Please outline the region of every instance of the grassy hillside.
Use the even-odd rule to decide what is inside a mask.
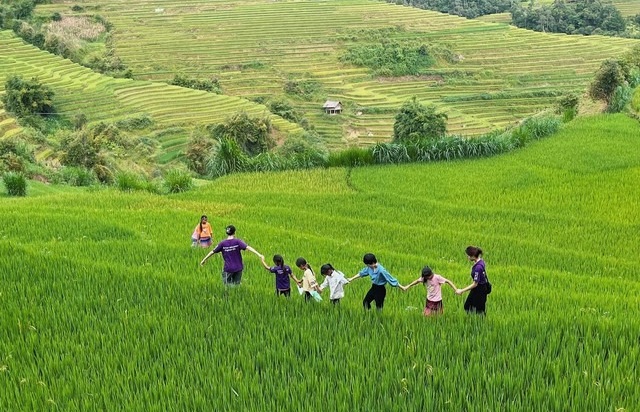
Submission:
[[[508,125],[553,104],[558,93],[583,91],[603,58],[619,55],[638,41],[601,37],[578,37],[530,32],[499,24],[492,24],[370,0],[306,1],[190,1],[160,0],[153,3],[117,0],[111,2],[81,1],[85,14],[101,14],[114,25],[117,51],[138,78],[153,80],[168,80],[178,71],[200,78],[219,77],[225,93],[239,96],[268,98],[282,94],[286,81],[303,79],[320,82],[322,89],[309,99],[297,99],[298,105],[333,146],[369,143],[390,137],[394,116],[401,103],[416,94],[422,102],[435,104],[449,115],[450,132],[473,134]],[[365,43],[381,33],[402,42],[415,41],[448,46],[455,54],[457,63],[440,62],[429,74],[421,77],[383,78],[372,77],[367,69],[344,64],[338,59],[351,46]],[[345,115],[325,116],[321,108],[325,98],[338,99],[347,105]],[[49,14],[55,11],[72,14],[69,3],[55,2],[59,4],[38,6],[38,14]]]
[[[640,288],[636,246],[640,240],[638,122],[620,115],[574,121],[560,134],[508,155],[473,161],[346,170],[342,169],[228,176],[190,193],[172,197],[102,191],[61,193],[20,199],[0,197],[0,303],[0,410],[303,410],[415,410],[427,407],[443,410],[633,410],[640,402],[637,332],[640,328],[638,300]],[[273,280],[250,254],[241,287],[224,291],[219,274],[221,264],[218,256],[202,268],[197,266],[205,251],[189,249],[189,236],[201,213],[209,214],[217,240],[226,224],[235,223],[240,237],[269,257],[280,252],[289,264],[304,255],[315,269],[327,261],[350,276],[361,267],[361,255],[371,250],[404,285],[414,279],[425,263],[461,287],[470,283],[464,247],[472,243],[483,247],[494,292],[489,298],[487,319],[465,316],[460,298],[443,288],[445,315],[437,319],[423,319],[424,290],[417,287],[406,293],[389,289],[383,313],[363,313],[360,303],[370,284],[365,278],[347,286],[342,306],[334,309],[327,301],[306,305],[298,295],[289,300],[273,297]]]
[[[634,16],[640,13],[640,2],[633,0],[613,0],[613,4],[619,9],[623,16]]]
[[[194,124],[207,124],[220,122],[239,111],[244,111],[251,115],[262,116],[269,113],[266,107],[237,97],[213,94],[169,85],[161,82],[137,81],[126,79],[117,79],[99,74],[67,60],[43,51],[25,43],[8,31],[0,31],[0,93],[3,92],[6,77],[18,74],[27,78],[34,77],[54,90],[55,94],[54,104],[58,113],[70,120],[76,114],[84,113],[90,122],[111,122],[133,115],[147,114],[154,120],[156,129],[163,130],[172,128],[175,133],[163,133],[159,140],[164,148],[164,156],[172,158],[182,149]],[[0,138],[15,133],[18,124],[4,112],[0,110]],[[301,130],[298,126],[276,116],[272,116],[273,125],[284,133]]]

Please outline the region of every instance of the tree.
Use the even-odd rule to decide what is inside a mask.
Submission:
[[[187,160],[187,164],[190,169],[201,175],[205,175],[207,172],[207,163],[211,155],[212,148],[214,147],[214,142],[210,137],[202,135],[198,131],[194,131],[194,133],[191,137],[187,145],[187,148],[185,152],[185,156]]]
[[[590,97],[596,100],[603,100],[609,105],[616,89],[617,88],[623,85],[626,80],[625,70],[622,64],[616,60],[608,59],[602,63],[593,81],[590,86],[589,93]]]
[[[403,141],[414,140],[424,138],[436,138],[444,136],[446,132],[446,123],[448,119],[447,115],[443,113],[436,113],[435,106],[425,106],[419,103],[415,97],[405,102],[396,116],[394,126],[394,141]]]
[[[50,88],[38,82],[36,78],[29,80],[25,80],[20,76],[13,75],[9,77],[5,83],[5,94],[2,98],[2,102],[7,110],[13,113],[18,117],[22,117],[30,115],[43,115],[52,114],[54,110],[52,101],[54,93]]]
[[[210,129],[213,136],[220,141],[226,139],[230,139],[236,142],[245,153],[250,156],[255,156],[268,150],[276,144],[271,137],[272,126],[269,118],[253,118],[244,112],[240,112],[229,118],[222,124],[217,125]]]

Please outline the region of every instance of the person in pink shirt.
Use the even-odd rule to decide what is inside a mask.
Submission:
[[[439,314],[443,313],[442,294],[441,285],[446,283],[450,285],[454,291],[458,290],[452,282],[438,274],[435,274],[429,266],[425,266],[422,270],[421,277],[412,282],[406,286],[400,288],[404,291],[407,291],[411,287],[421,283],[425,285],[427,293],[425,308],[423,312],[424,316],[429,316],[433,314]]]

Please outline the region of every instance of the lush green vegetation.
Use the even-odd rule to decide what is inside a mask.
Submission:
[[[36,79],[27,80],[19,76],[14,75],[8,78],[5,85],[5,92],[0,100],[6,109],[19,117],[24,117],[32,115],[45,115],[52,114],[54,110],[52,101],[54,93],[50,88],[42,84]]]
[[[414,410],[426,407],[448,410],[633,410],[640,402],[637,333],[640,329],[638,249],[640,217],[637,212],[640,130],[637,121],[619,115],[576,120],[558,135],[504,156],[462,162],[227,176],[189,193],[162,197],[140,192],[90,191],[31,183],[34,195],[21,199],[0,197],[0,410],[309,410]],[[266,255],[281,253],[289,264],[302,255],[316,268],[328,261],[349,275],[360,269],[362,254],[371,251],[404,284],[416,278],[425,263],[460,286],[470,282],[463,247],[473,243],[483,246],[493,289],[486,320],[465,316],[461,299],[444,289],[444,317],[423,319],[424,291],[389,291],[383,313],[364,313],[360,302],[369,286],[367,279],[348,285],[342,306],[334,309],[327,301],[306,305],[298,295],[289,300],[273,296],[273,279],[250,254],[241,287],[225,291],[221,283],[219,257],[198,268],[204,250],[190,248],[190,233],[203,212],[211,219],[217,240],[226,224],[235,223],[239,236]]]
[[[347,51],[341,58],[342,61],[358,66],[366,67],[372,70],[373,74],[380,76],[391,76],[420,75],[425,73],[429,67],[435,63],[435,59],[431,54],[427,45],[412,46],[396,42],[384,41],[381,43],[360,44],[350,47]]]
[[[468,18],[475,18],[486,15],[505,12],[510,10],[514,0],[482,0],[468,1],[446,0],[386,0],[391,3],[399,4],[456,15]]]
[[[513,24],[519,27],[545,32],[589,35],[593,34],[612,35],[627,35],[627,23],[618,9],[611,3],[599,0],[579,0],[575,1],[555,0],[552,4],[535,6],[533,1],[526,6],[515,3],[511,10]]]
[[[178,72],[194,79],[218,78],[224,93],[262,102],[285,97],[307,118],[306,128],[314,128],[331,149],[374,144],[391,138],[395,114],[403,103],[415,95],[423,105],[434,104],[439,112],[448,114],[449,132],[473,135],[508,126],[544,109],[554,107],[558,99],[569,93],[583,94],[601,62],[608,57],[617,58],[635,43],[628,39],[578,38],[533,32],[407,7],[365,0],[343,0],[328,2],[177,1],[160,0],[151,8],[147,2],[115,1],[101,4],[98,11],[94,2],[77,2],[84,7],[84,12],[73,12],[71,4],[60,2],[36,7],[35,16],[49,16],[56,12],[71,16],[100,14],[114,26],[112,35],[118,54],[138,79],[170,82]],[[341,62],[340,58],[351,49],[365,43],[377,42],[379,38],[404,45],[428,44],[437,62],[419,76],[385,77],[371,76],[371,69]],[[178,103],[196,100],[192,95],[173,92],[171,98],[134,96],[142,110],[159,119],[151,110],[162,111],[164,116]],[[217,103],[200,101],[198,105],[181,106],[171,111],[182,115],[222,107]],[[325,100],[341,100],[345,111],[339,116],[326,116],[321,108]],[[485,93],[495,96],[491,104],[478,100],[463,100]],[[189,132],[182,134],[182,145],[174,145],[172,149],[184,148]],[[162,102],[163,110],[147,107]],[[222,119],[233,114],[227,110]]]

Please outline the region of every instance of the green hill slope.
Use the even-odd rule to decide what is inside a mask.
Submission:
[[[239,111],[244,111],[251,115],[262,116],[269,113],[266,107],[234,96],[219,95],[168,85],[164,83],[113,78],[99,74],[67,60],[43,51],[25,43],[8,31],[0,31],[0,94],[3,90],[6,77],[15,74],[27,77],[35,77],[55,91],[54,106],[61,115],[70,118],[77,114],[84,113],[90,122],[106,121],[110,122],[130,116],[146,113],[151,116],[159,129],[180,126],[184,126],[187,131],[178,137],[178,145],[173,145],[168,148],[169,155],[181,149],[188,135],[188,130],[196,124],[207,124],[220,122]],[[4,112],[0,112],[0,138],[12,132],[17,126]],[[272,124],[284,133],[300,130],[299,126],[272,115]]]
[[[560,134],[508,155],[471,161],[344,170],[339,169],[226,176],[196,191],[174,197],[112,191],[72,192],[19,199],[0,198],[0,410],[323,410],[418,410],[427,407],[448,410],[632,410],[640,401],[637,379],[640,277],[636,249],[640,240],[638,123],[622,115],[572,121]],[[346,295],[338,309],[325,302],[305,304],[299,295],[288,299],[273,296],[273,279],[249,253],[241,287],[223,290],[220,279],[221,260],[216,256],[201,269],[197,264],[206,251],[189,249],[190,235],[201,213],[208,213],[218,240],[226,224],[236,224],[239,236],[268,257],[280,252],[289,264],[302,255],[316,268],[327,261],[350,276],[360,269],[364,252],[374,252],[389,271],[405,284],[415,279],[425,263],[460,287],[470,283],[464,247],[473,243],[483,247],[493,288],[486,320],[464,315],[462,298],[443,288],[445,315],[427,320],[420,315],[426,291],[418,286],[405,294],[389,289],[383,313],[362,313],[361,300],[369,287],[367,278],[346,286]]]
[[[553,104],[558,94],[583,91],[603,59],[621,54],[638,41],[601,37],[578,37],[530,32],[503,25],[485,23],[432,12],[367,0],[309,1],[189,1],[161,0],[154,2],[116,0],[108,3],[77,2],[85,6],[85,13],[99,13],[114,24],[117,51],[138,78],[168,80],[179,70],[195,77],[218,76],[226,93],[247,97],[282,95],[286,81],[305,78],[320,82],[324,88],[320,94],[309,100],[299,99],[298,104],[332,145],[367,143],[389,138],[394,116],[402,102],[416,94],[422,102],[435,104],[449,115],[450,132],[471,134],[506,126]],[[366,42],[379,29],[396,29],[388,36],[401,42],[412,40],[449,46],[457,56],[458,63],[440,63],[429,76],[388,79],[371,77],[366,69],[343,64],[338,59],[350,45]],[[325,115],[321,109],[325,98],[338,99],[348,105],[345,114],[338,117]],[[39,5],[38,13],[48,14],[54,11],[70,13],[69,4]]]

